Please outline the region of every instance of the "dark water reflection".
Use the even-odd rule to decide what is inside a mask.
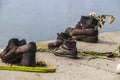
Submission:
[[[79,20],[81,15],[88,15],[90,11],[91,12],[94,12],[98,14],[111,14],[115,16],[116,18],[115,22],[111,25],[110,26],[107,22],[104,26],[104,30],[105,29],[108,31],[119,31],[120,27],[119,26],[119,20],[120,18],[119,13],[120,15],[119,6],[119,0],[0,0],[0,48],[5,46],[8,40],[13,37],[16,37],[20,39],[24,38],[27,39],[28,43],[30,41],[35,41],[35,42],[53,39],[57,38],[56,37],[56,33],[64,31],[66,27],[70,27],[68,26],[74,27]]]

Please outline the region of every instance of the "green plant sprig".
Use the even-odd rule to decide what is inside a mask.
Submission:
[[[88,57],[96,59],[97,58],[105,59],[112,60],[115,58],[120,58],[120,55],[116,53],[112,53],[111,51],[112,55],[112,58],[107,56],[110,54],[106,54],[110,52],[102,52],[88,51],[78,51],[78,56],[83,57]]]
[[[95,29],[98,29],[98,27],[102,28],[102,27],[105,23],[108,16],[108,21],[110,24],[114,22],[115,18],[113,15],[98,15],[98,16],[93,12],[94,13],[90,13],[89,16],[95,18],[98,22],[96,26],[95,25]]]
[[[22,71],[29,72],[33,72],[46,73],[51,72],[51,73],[56,71],[56,69],[54,68],[49,68],[37,67],[33,67],[19,66],[0,66],[0,70],[4,70],[17,71]]]

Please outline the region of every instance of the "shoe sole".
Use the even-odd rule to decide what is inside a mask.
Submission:
[[[75,56],[74,56],[67,54],[55,53],[54,54],[54,55],[62,57],[66,57],[74,59],[77,59],[79,57]]]

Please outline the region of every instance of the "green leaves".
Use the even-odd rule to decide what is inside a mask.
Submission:
[[[111,15],[99,15],[99,16],[95,18],[100,20],[98,20],[98,25],[97,26],[101,28],[103,28],[101,27],[105,24],[107,17],[108,16],[108,18],[109,16],[108,21],[110,24],[114,22],[115,18]]]
[[[101,21],[103,26],[106,21],[106,16],[105,15],[101,15]]]
[[[108,21],[111,25],[113,23],[115,19],[113,15],[99,15],[98,16],[93,12],[92,12],[88,15],[91,17],[95,18],[98,22],[96,26],[95,27],[96,30],[99,26],[101,29],[104,24],[105,24],[107,17],[108,16]]]

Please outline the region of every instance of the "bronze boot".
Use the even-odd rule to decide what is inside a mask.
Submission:
[[[59,48],[59,45],[60,47],[63,43],[64,38],[65,40],[69,38],[71,38],[73,37],[69,35],[69,34],[61,32],[60,35],[58,32],[57,35],[57,40],[54,42],[48,43],[48,48],[51,49]]]
[[[22,54],[22,59],[20,63],[20,65],[25,66],[36,66],[36,59],[35,61],[36,53],[36,43],[32,42],[31,42],[28,44],[24,45],[17,48],[16,53],[18,54]]]
[[[71,38],[71,39],[64,40],[62,45],[54,52],[54,55],[63,57],[76,58],[77,58],[77,54],[76,41]]]
[[[8,45],[6,47],[0,54],[0,58],[1,58],[3,62],[10,63],[19,63],[21,61],[22,57],[22,55],[20,54],[16,54],[15,51],[19,46],[19,42],[20,43],[18,39],[17,38],[13,38],[8,41]]]

